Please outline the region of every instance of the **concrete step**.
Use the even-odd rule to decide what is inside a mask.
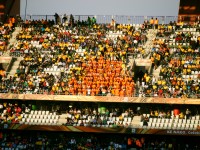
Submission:
[[[18,66],[14,66],[10,69],[12,70],[16,70],[19,66],[18,64]]]
[[[16,72],[16,70],[12,70],[8,73],[11,74],[15,74]]]

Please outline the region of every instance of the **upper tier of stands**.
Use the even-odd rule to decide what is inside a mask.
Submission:
[[[82,22],[76,21],[71,17],[69,21],[62,24],[57,21],[36,20],[32,21],[27,20],[22,24],[21,31],[17,34],[16,39],[9,52],[12,57],[21,57],[22,59],[19,64],[13,77],[2,75],[0,86],[0,93],[30,93],[35,94],[40,93],[74,95],[93,95],[135,96],[144,97],[150,96],[163,97],[172,97],[176,98],[182,97],[189,98],[198,97],[200,92],[199,86],[200,78],[199,63],[200,57],[199,44],[200,40],[199,33],[199,23],[191,25],[178,23],[162,24],[152,24],[151,20],[142,24],[117,24],[114,20],[109,24],[97,24],[94,18]],[[134,67],[126,67],[129,60],[128,54],[131,54],[133,59],[151,59],[152,63],[152,71],[141,72],[134,75]],[[149,51],[146,47],[146,42],[152,42],[152,47]],[[159,77],[152,76],[152,72],[159,69]],[[149,33],[156,35],[149,38]]]

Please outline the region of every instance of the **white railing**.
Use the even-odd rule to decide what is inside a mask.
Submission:
[[[144,23],[145,20],[149,20],[153,17],[154,19],[156,18],[158,19],[160,24],[169,24],[172,20],[172,22],[177,21],[178,21],[178,16],[130,16],[116,15],[74,15],[75,22],[77,20],[83,21],[81,20],[85,21],[89,18],[87,17],[89,16],[90,18],[95,17],[97,21],[97,23],[103,24],[104,23],[110,23],[113,18],[116,22],[116,23],[123,24],[140,24]],[[25,19],[32,20],[55,20],[55,19],[54,15],[27,15],[25,16],[21,16],[21,18],[25,20]],[[60,19],[61,18],[64,16],[60,15]]]

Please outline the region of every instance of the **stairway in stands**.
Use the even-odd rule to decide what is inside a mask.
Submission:
[[[150,54],[153,47],[153,41],[156,37],[156,35],[158,31],[157,29],[149,29],[149,31],[147,33],[147,37],[148,39],[145,45],[146,51],[147,52]],[[154,75],[157,80],[159,77],[160,72],[161,68],[161,66],[157,67],[159,68],[153,69],[153,73],[152,71],[153,77]],[[149,57],[148,58],[149,60]]]
[[[160,71],[162,67],[160,66],[158,66],[154,71],[153,69],[153,74],[152,72],[153,76],[155,76],[156,79],[160,78],[159,77]]]
[[[146,57],[143,58],[144,61],[142,62],[148,62],[150,63],[150,56],[153,46],[153,42],[156,37],[156,35],[158,31],[157,29],[149,29],[147,32],[146,37],[147,35],[147,40],[143,47],[145,48]],[[133,67],[134,59],[131,55],[130,57],[129,55],[127,63],[127,67],[131,68]],[[160,68],[158,67],[157,71],[159,72],[155,72],[155,76],[157,77],[159,76]],[[151,64],[147,64],[147,66],[150,66]]]
[[[148,57],[149,55],[150,54],[153,47],[153,41],[156,37],[157,31],[156,29],[150,29],[147,31],[147,35],[145,36],[147,36],[147,40],[145,44],[144,45],[145,51]]]
[[[23,29],[20,27],[15,27],[15,30],[12,34],[12,36],[10,40],[9,41],[8,49],[6,53],[4,53],[4,56],[10,56],[10,50],[15,43],[17,42],[16,37],[18,33],[19,35],[19,32]],[[23,58],[24,57],[15,57],[13,58],[14,62],[9,73],[8,72],[8,77],[13,76],[14,76],[15,72],[16,74],[16,69],[18,68],[20,63]]]
[[[7,51],[2,55],[5,56],[10,56],[10,50],[15,43],[17,42],[16,37],[20,32],[22,29],[21,27],[15,27],[15,31],[13,32],[10,41],[9,39],[9,44],[7,48]]]
[[[17,69],[18,68],[20,63],[23,58],[24,57],[16,57],[15,59],[14,57],[14,62],[9,73],[8,72],[8,77],[12,76],[12,78],[15,74]]]

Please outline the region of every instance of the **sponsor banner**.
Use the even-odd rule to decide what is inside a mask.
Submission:
[[[99,125],[91,126],[76,126],[54,125],[36,125],[18,124],[1,124],[0,127],[1,130],[9,129],[18,130],[30,130],[49,131],[57,131],[76,132],[80,132],[107,133],[113,133],[132,134],[144,134],[163,135],[175,135],[194,136],[200,136],[200,128],[199,128],[196,130],[180,130],[162,129],[153,129],[135,128],[128,127],[114,126],[103,126],[103,127]]]
[[[68,95],[58,95],[32,94],[13,94],[5,93],[7,94],[0,93],[0,99],[4,99],[25,100],[42,100],[61,101],[71,101],[90,102],[121,102],[126,103],[124,102],[131,103],[151,103],[170,104],[199,104],[200,100],[200,99],[193,99],[175,98],[168,98],[150,97],[128,97],[110,96],[86,96]]]

